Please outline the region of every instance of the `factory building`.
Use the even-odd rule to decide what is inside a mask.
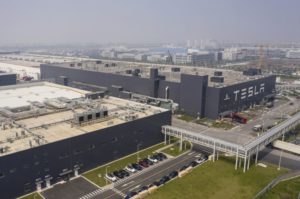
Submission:
[[[17,83],[16,80],[17,82],[16,78],[17,80],[17,75],[13,73],[9,73],[1,72],[0,70],[0,86],[13,85]]]
[[[179,108],[183,111],[194,116],[205,117],[214,119],[244,110],[256,104],[272,101],[274,98],[276,77],[272,75],[263,75],[259,73],[255,75],[247,75],[248,73],[226,70],[217,70],[209,68],[165,65],[157,67],[145,67],[141,64],[131,65],[124,63],[119,63],[113,66],[112,63],[106,63],[98,64],[94,62],[83,62],[79,68],[78,63],[52,64],[41,64],[41,75],[43,79],[53,79],[57,81],[61,76],[68,78],[68,84],[73,86],[75,81],[76,83],[81,82],[85,84],[101,86],[106,88],[112,95],[120,97],[125,96],[129,97],[128,92],[144,95],[156,98],[170,99],[179,104]]]
[[[164,140],[161,131],[161,125],[171,124],[171,114],[169,110],[151,106],[127,100],[104,95],[102,92],[93,93],[52,83],[38,82],[17,85],[0,87],[0,187],[1,199],[10,199],[50,186],[54,183],[65,180],[98,166],[120,158],[136,151],[136,147],[139,143],[141,150]]]

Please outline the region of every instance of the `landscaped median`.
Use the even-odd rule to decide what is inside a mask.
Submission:
[[[18,199],[43,199],[43,198],[39,193],[35,192],[33,193],[32,193],[28,195],[24,196]]]
[[[137,162],[137,153],[135,153],[120,159],[112,162],[94,169],[90,171],[83,173],[82,176],[83,176],[94,183],[100,186],[104,186],[110,182],[105,179],[106,169],[108,173],[110,173],[117,170],[123,169],[129,164]],[[139,158],[142,159],[154,154],[156,151],[165,146],[163,142],[143,150],[139,151],[138,154]]]
[[[234,159],[226,157],[221,157],[218,161],[213,162],[209,161],[201,166],[193,169],[193,172],[179,179],[174,180],[159,188],[159,190],[147,198],[152,199],[162,199],[166,198],[173,199],[186,199],[197,198],[216,199],[223,198],[230,199],[253,198],[256,194],[258,192],[276,177],[286,172],[286,170],[282,170],[278,171],[276,167],[270,166],[266,168],[252,165],[250,170],[245,173],[240,169],[236,171],[234,168]]]

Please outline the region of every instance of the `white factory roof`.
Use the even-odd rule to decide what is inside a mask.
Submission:
[[[30,105],[29,101],[35,101],[42,102],[47,99],[51,99],[55,98],[62,97],[69,99],[79,98],[84,96],[85,92],[77,89],[63,87],[58,85],[44,82],[44,83],[27,84],[14,86],[4,87],[0,87],[0,108],[6,107],[13,108],[23,106]]]

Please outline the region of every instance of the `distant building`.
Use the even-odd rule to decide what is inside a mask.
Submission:
[[[223,59],[226,60],[232,61],[244,59],[246,56],[246,51],[245,49],[235,48],[228,48],[223,51]]]
[[[287,52],[286,55],[287,58],[300,59],[300,50],[291,50]]]
[[[186,64],[190,64],[191,62],[191,56],[185,53],[177,53],[175,54],[173,59],[175,64],[184,64],[182,65]]]
[[[147,55],[145,54],[139,54],[137,55],[136,55],[134,59],[140,61],[147,61]]]

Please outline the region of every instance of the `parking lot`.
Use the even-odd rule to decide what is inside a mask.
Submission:
[[[88,199],[92,198],[105,199],[117,199],[126,197],[127,194],[138,192],[142,189],[144,189],[155,182],[155,184],[159,186],[169,180],[169,174],[173,171],[173,176],[171,177],[175,177],[179,174],[177,172],[191,165],[191,162],[196,160],[203,156],[203,154],[195,151],[191,151],[176,158],[169,158],[146,168],[129,176],[114,182],[114,186],[109,186],[104,189],[97,186],[89,182],[85,179],[81,177],[72,180],[63,184],[59,184],[50,189],[43,191],[41,194],[47,199],[61,198],[72,199],[76,198],[81,199]],[[197,166],[195,162],[193,166]],[[164,180],[161,179],[165,176]]]
[[[81,177],[79,177],[67,182],[66,182],[62,184],[58,184],[53,187],[53,188],[46,190],[40,193],[42,194],[44,198],[49,199],[56,199],[60,198],[69,199],[79,198],[78,196],[84,195],[92,192],[97,190],[99,188],[89,182],[83,178]]]

